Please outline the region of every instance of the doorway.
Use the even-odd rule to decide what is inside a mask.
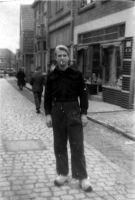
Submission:
[[[120,78],[121,78],[122,72],[121,51],[121,50],[120,46],[112,45],[111,46],[107,46],[104,48],[103,49],[103,81],[105,85],[115,86]]]

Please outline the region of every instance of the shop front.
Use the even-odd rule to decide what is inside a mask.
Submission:
[[[133,67],[132,61],[133,37],[125,37],[125,23],[116,25],[93,31],[79,34],[78,37],[78,44],[76,48],[77,54],[78,66],[79,70],[83,72],[87,87],[90,95],[100,95],[105,103],[106,102],[121,106],[122,107],[130,109],[133,108],[133,91],[132,87],[133,83],[132,74]]]

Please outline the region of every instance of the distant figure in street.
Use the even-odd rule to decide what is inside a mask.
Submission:
[[[72,178],[79,180],[79,184],[81,188],[85,191],[90,192],[92,191],[92,187],[89,180],[86,169],[86,164],[84,152],[83,138],[83,126],[87,126],[87,118],[88,100],[86,86],[82,74],[79,70],[75,69],[69,65],[69,51],[67,47],[63,45],[58,45],[55,50],[55,55],[57,63],[55,69],[48,74],[47,79],[45,93],[44,104],[46,119],[46,123],[48,127],[53,127],[54,145],[54,151],[56,159],[56,164],[57,176],[54,182],[55,186],[61,186],[68,181],[69,166],[68,165],[68,158],[67,143],[69,139],[71,153],[71,162]],[[77,101],[79,96],[80,103]]]
[[[73,69],[78,69],[77,63],[76,59],[73,59],[73,64],[72,62],[71,67],[75,68]]]
[[[17,73],[16,78],[18,79],[17,83],[19,87],[20,90],[23,90],[24,85],[25,87],[26,82],[25,81],[25,77],[26,77],[24,72],[22,68],[21,67]]]
[[[50,71],[53,71],[55,69],[56,65],[57,64],[55,60],[52,60],[50,68]]]
[[[30,80],[30,84],[32,85],[32,88],[34,96],[35,101],[36,111],[39,115],[40,111],[40,108],[42,95],[44,82],[44,76],[42,75],[41,68],[39,65],[37,68],[36,66],[36,70],[32,76]]]

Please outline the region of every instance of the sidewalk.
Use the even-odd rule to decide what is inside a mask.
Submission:
[[[119,106],[103,102],[101,102],[89,100],[89,104],[88,115],[87,114],[88,119],[102,125],[107,128],[130,139],[135,141],[135,110],[132,110],[130,111]],[[30,91],[32,89],[31,85],[27,83],[26,85],[26,89],[27,87]]]

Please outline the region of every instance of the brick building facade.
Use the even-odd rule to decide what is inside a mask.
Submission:
[[[28,79],[31,72],[34,71],[34,61],[33,63],[34,47],[34,15],[33,8],[32,10],[31,5],[21,5],[20,8],[20,54],[22,55],[20,55],[22,66],[24,69],[26,74],[26,78]]]
[[[86,79],[87,85],[91,94],[99,96],[98,94],[102,95],[103,101],[115,104],[127,108],[133,108],[133,84],[134,58],[134,51],[135,17],[135,3],[132,1],[120,1],[104,0],[100,1],[92,0],[85,0],[87,1],[76,2],[75,9],[78,9],[77,13],[75,16],[74,39],[74,43],[78,62],[79,69],[83,72]]]
[[[8,68],[15,68],[15,54],[11,51],[9,49],[1,48],[0,51],[0,68],[2,68],[6,70]]]
[[[47,53],[47,46],[46,42],[47,38],[47,6],[47,1],[36,1],[32,4],[32,8],[34,12],[34,54],[34,59],[35,67],[40,66],[42,67],[42,72],[47,72],[48,54],[49,50],[49,48]]]

